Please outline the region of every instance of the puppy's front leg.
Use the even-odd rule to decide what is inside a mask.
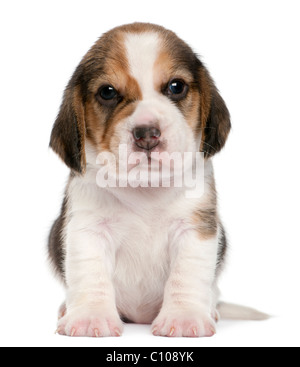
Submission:
[[[198,232],[194,229],[183,229],[179,235],[177,234],[170,246],[171,266],[170,276],[166,285],[163,306],[156,320],[153,322],[152,329],[153,334],[159,336],[182,337],[196,337],[213,336],[215,333],[215,323],[212,317],[214,305],[213,293],[212,289],[215,275],[217,256],[218,241],[217,236],[207,239],[201,239]]]
[[[114,265],[114,245],[108,229],[105,225],[101,224],[86,227],[79,218],[73,218],[69,225],[67,230],[66,249],[66,261],[65,265],[66,271],[67,295],[66,307],[67,313],[59,320],[58,327],[58,333],[63,335],[72,336],[104,337],[108,336],[120,336],[123,329],[123,325],[116,308],[115,298],[115,294],[112,282],[112,276]]]

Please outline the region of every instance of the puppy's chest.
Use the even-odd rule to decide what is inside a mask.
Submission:
[[[177,195],[168,201],[153,196],[152,200],[146,200],[141,197],[130,196],[130,191],[126,196],[127,201],[123,200],[118,200],[108,194],[99,196],[86,191],[91,195],[87,195],[72,207],[80,213],[89,213],[88,215],[82,214],[72,226],[79,224],[94,236],[99,236],[99,242],[103,239],[107,250],[107,261],[112,264],[112,275],[117,307],[121,315],[134,322],[141,323],[151,323],[158,313],[162,304],[165,286],[170,273],[170,264],[174,249],[171,241],[182,231],[182,227],[191,214],[192,208],[181,198],[179,202]]]
[[[148,218],[138,217],[137,215],[127,214],[126,218],[119,217],[117,228],[114,231],[119,231],[118,240],[116,244],[115,269],[115,277],[119,282],[133,284],[144,284],[150,280],[153,280],[154,275],[161,278],[167,273],[169,262],[169,218],[164,218],[156,217]]]
[[[165,284],[168,278],[170,265],[169,242],[169,218],[156,217],[147,219],[129,214],[127,218],[119,219],[120,223],[120,228],[123,227],[119,237],[119,242],[116,249],[114,279],[114,285],[116,294],[117,306],[121,314],[133,321],[138,322],[151,322],[155,316],[155,314],[160,307],[162,302]]]

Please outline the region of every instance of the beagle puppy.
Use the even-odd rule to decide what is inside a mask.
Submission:
[[[103,35],[83,58],[73,75],[65,91],[62,104],[52,132],[50,146],[71,170],[60,215],[52,227],[48,246],[50,259],[56,272],[66,287],[66,302],[61,306],[57,331],[60,335],[98,337],[121,336],[124,321],[152,325],[152,333],[157,336],[182,337],[209,337],[214,335],[219,314],[217,280],[222,269],[226,252],[226,235],[218,214],[217,199],[211,158],[223,148],[231,127],[229,112],[208,71],[189,46],[172,32],[156,25],[137,23],[116,28]],[[168,188],[160,177],[163,166],[164,154],[170,155],[177,152],[181,156],[188,153],[194,167],[196,153],[201,155],[203,168],[199,195],[188,195],[185,185],[174,185],[174,174],[170,174]],[[149,177],[141,180],[142,173],[149,173],[151,164],[156,162],[155,184],[149,186]],[[114,168],[114,185],[100,185],[99,178],[105,180]],[[114,159],[114,165],[107,166],[100,156],[104,153]],[[125,160],[128,164],[125,168],[126,178],[120,176],[120,162]],[[131,160],[135,153],[139,158],[136,163]],[[136,176],[136,168],[141,169]]]

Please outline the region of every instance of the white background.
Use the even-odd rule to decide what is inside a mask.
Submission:
[[[0,110],[1,137],[0,146],[1,165],[0,196],[1,220],[0,279],[1,283],[0,342],[1,346],[273,346],[300,346],[299,325],[299,259],[300,255],[299,214],[300,102],[299,1],[237,0],[202,0],[103,1],[81,0],[21,1],[1,1],[0,9],[1,65]],[[210,339],[173,339],[151,337],[150,326],[126,325],[123,338],[95,339],[73,339],[54,335],[57,309],[64,297],[62,286],[52,277],[47,262],[46,245],[49,229],[59,211],[68,170],[48,148],[50,132],[58,110],[65,85],[81,58],[102,33],[119,24],[141,21],[157,23],[173,30],[199,53],[211,72],[232,114],[233,130],[225,150],[214,160],[220,201],[220,211],[230,238],[230,254],[221,285],[224,300],[252,306],[274,315],[271,320],[264,322],[243,322],[221,321],[216,336]]]

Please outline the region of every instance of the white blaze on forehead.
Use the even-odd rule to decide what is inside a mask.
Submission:
[[[127,56],[131,74],[137,81],[141,89],[144,98],[148,95],[153,95],[154,89],[154,65],[157,59],[159,51],[160,40],[158,34],[150,32],[143,33],[129,34],[126,38],[125,45],[127,53]]]

